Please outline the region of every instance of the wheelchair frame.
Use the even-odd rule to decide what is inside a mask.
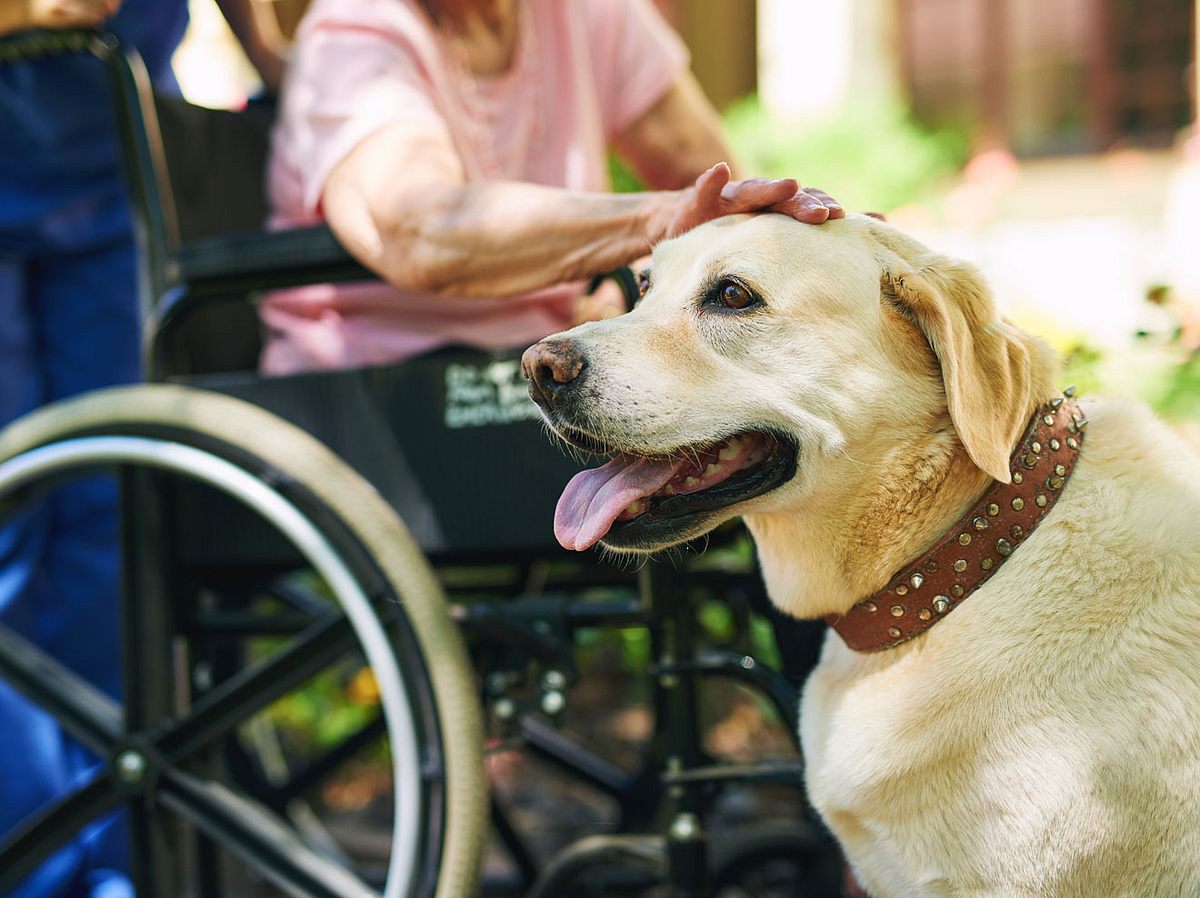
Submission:
[[[489,640],[541,665],[543,706],[556,712],[573,675],[573,640],[577,629],[643,626],[650,635],[655,726],[645,766],[635,774],[622,769],[531,715],[512,715],[503,680],[485,677],[481,692],[495,719],[508,720],[528,749],[618,801],[622,834],[586,837],[542,868],[503,808],[491,802],[491,821],[520,875],[519,892],[531,896],[565,894],[589,867],[620,861],[662,880],[675,898],[709,895],[711,866],[704,817],[712,788],[733,781],[778,781],[803,791],[800,764],[714,764],[702,751],[699,711],[700,681],[711,676],[734,680],[765,697],[796,738],[798,690],[788,678],[742,651],[701,651],[694,591],[736,597],[745,610],[761,597],[761,583],[752,571],[692,573],[653,563],[642,569],[620,598],[578,599],[569,579],[557,585],[559,593],[503,601],[452,601],[447,610],[468,640]],[[168,342],[192,313],[214,299],[303,284],[351,280],[372,276],[322,227],[181,241],[150,83],[138,57],[108,36],[84,32],[40,33],[0,43],[0,61],[64,52],[91,52],[102,60],[111,78],[142,256],[141,274],[149,380],[162,381],[171,373]],[[78,733],[101,731],[92,743],[110,758],[109,780],[125,784],[102,799],[124,801],[135,811],[135,881],[140,895],[163,895],[162,884],[171,880],[155,853],[165,851],[153,783],[133,776],[138,756],[162,752],[161,746],[117,744],[112,726],[117,710],[87,685],[46,663],[0,625],[0,674]],[[173,700],[152,684],[169,681],[170,658],[165,649],[175,637],[176,612],[155,601],[136,601],[125,608],[127,682],[145,681],[148,689],[125,699],[135,722],[161,715]],[[165,596],[171,575],[150,550],[160,537],[155,514],[141,515],[158,504],[154,475],[133,471],[121,479],[127,508],[124,547],[127,589]],[[327,634],[303,614],[265,617],[199,609],[190,613],[187,626],[216,633],[299,633],[308,650],[289,655],[273,672],[281,683],[299,683]],[[96,813],[98,791],[89,788],[57,804],[25,830],[0,842],[0,892],[18,879],[4,873],[3,859],[44,855],[37,842],[56,843]],[[254,795],[260,802],[281,804],[381,732],[377,721],[285,784]],[[262,700],[234,676],[193,700],[192,715],[226,721]],[[303,871],[275,878],[291,895],[358,895],[350,885],[340,892],[334,876],[306,878]],[[279,833],[241,826],[251,856],[264,865],[287,863],[286,852],[268,843]],[[800,830],[779,840],[777,850],[808,852],[816,865],[829,849],[822,833]],[[206,898],[223,893],[217,879],[202,875],[198,892]],[[211,839],[201,836],[196,851],[203,859],[213,850]],[[219,814],[208,825],[237,827],[237,822]],[[262,480],[287,479],[286,472],[262,471]],[[596,583],[596,571],[583,571],[582,581]],[[367,600],[376,613],[388,614],[378,601]],[[497,591],[511,593],[511,583],[501,582]],[[345,626],[322,619],[323,628]]]

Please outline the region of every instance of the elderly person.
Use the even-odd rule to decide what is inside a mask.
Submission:
[[[585,318],[608,314],[605,304],[582,297],[587,280],[644,256],[655,242],[722,214],[773,209],[814,224],[844,213],[822,192],[799,190],[794,180],[732,181],[717,116],[688,70],[687,50],[646,0],[315,0],[300,29],[285,86],[269,181],[278,226],[302,226],[325,219],[348,249],[387,282],[303,288],[270,295],[260,307],[267,337],[261,365],[266,374],[391,362],[452,342],[491,347],[525,345]],[[653,192],[612,196],[606,164],[611,144]]]

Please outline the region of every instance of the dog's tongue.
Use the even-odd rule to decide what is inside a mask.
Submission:
[[[684,463],[682,459],[649,459],[621,454],[600,468],[580,472],[569,482],[557,504],[554,527],[556,537],[564,548],[582,551],[593,545],[605,535],[624,509],[632,502],[659,490],[677,473]]]

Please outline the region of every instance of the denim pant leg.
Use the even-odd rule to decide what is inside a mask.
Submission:
[[[52,533],[34,587],[39,596],[40,643],[85,678],[116,698],[120,687],[118,599],[119,569],[116,483],[110,476],[75,481],[52,495]],[[109,386],[134,383],[140,379],[140,331],[136,293],[135,250],[125,241],[85,252],[61,253],[33,263],[34,304],[46,402],[55,401]]]
[[[60,730],[54,720],[27,702],[0,680],[0,732],[6,734],[0,744],[0,832],[6,832],[68,786],[70,774]],[[24,260],[0,259],[0,426],[39,406],[44,398],[43,380],[36,361],[36,331],[29,307],[29,276]],[[45,549],[50,527],[49,507],[41,505],[24,511],[0,530],[0,620],[29,639],[36,639],[36,604],[30,600],[30,583]],[[13,898],[61,894],[69,885],[82,860],[82,847],[72,845],[47,862],[28,881],[11,894]]]
[[[92,250],[0,264],[0,423],[15,418],[39,404],[111,384],[137,380],[139,371],[133,246],[124,242]],[[94,478],[68,485],[0,531],[0,617],[66,665],[114,696],[119,693],[117,516],[114,486],[108,479]],[[87,777],[96,760],[57,728],[53,721],[0,684],[0,732],[21,734],[16,740],[0,741],[0,831],[5,831],[44,803]],[[133,894],[121,870],[127,866],[122,828],[110,819],[97,824],[52,859],[12,894],[13,898],[124,898]]]

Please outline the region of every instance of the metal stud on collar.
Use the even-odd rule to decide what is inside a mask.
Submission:
[[[1088,422],[1081,409],[1069,400],[1075,392],[1069,388],[1061,398],[1047,402],[1034,414],[1010,460],[1010,486],[995,482],[982,500],[922,556],[909,562],[887,587],[861,601],[845,615],[831,615],[827,618],[851,649],[869,651],[891,648],[923,633],[978,588],[1010,557],[1029,535],[1064,488],[1082,443]],[[1023,490],[1024,470],[1037,469],[1029,490]],[[916,592],[928,586],[931,597],[920,597]],[[1000,532],[984,534],[993,526]],[[909,595],[902,605],[896,600]]]

